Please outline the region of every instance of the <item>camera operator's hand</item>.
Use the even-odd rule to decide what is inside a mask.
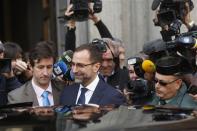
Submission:
[[[188,2],[185,3],[185,8],[183,12],[184,12],[184,15],[182,19],[183,24],[185,24],[185,25],[189,30],[191,27],[191,22],[193,22],[191,19],[190,11],[190,7]]]
[[[155,10],[155,17],[153,19],[153,23],[156,25],[160,24],[158,23],[159,21],[158,22],[158,17],[157,16],[159,11],[157,10],[159,9]]]
[[[15,72],[17,76],[18,75],[27,70],[27,63],[21,60],[16,60],[15,66],[14,69],[14,74]]]
[[[96,13],[94,13],[92,8],[89,7],[89,19],[91,19],[95,24],[101,20],[97,15],[94,14]]]
[[[131,97],[133,94],[133,93],[128,91],[125,87],[123,90],[123,93],[126,99],[126,103],[129,105],[133,104],[132,103],[132,101]]]
[[[65,13],[65,16],[70,17],[73,13],[74,15],[74,11],[72,11],[73,4],[70,4],[67,9]]]
[[[71,17],[72,14],[73,16],[74,12],[75,11],[72,11],[73,4],[69,5],[65,13],[65,16],[69,18]],[[71,28],[75,28],[75,20],[71,19],[69,21],[68,19],[66,26],[67,24],[67,27]]]
[[[169,26],[167,25],[161,24],[163,25],[160,24],[157,16],[159,12],[159,10],[155,10],[155,18],[153,20],[153,24],[154,22],[155,26],[158,26],[159,25],[163,31],[168,31],[169,30]]]

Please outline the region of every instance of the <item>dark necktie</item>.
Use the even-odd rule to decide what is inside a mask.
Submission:
[[[164,100],[160,100],[160,105],[165,105],[166,103],[166,101]]]
[[[79,98],[77,104],[83,104],[81,105],[85,104],[85,93],[89,90],[86,88],[81,88],[81,93]]]
[[[49,92],[48,91],[44,91],[42,95],[41,96],[43,97],[42,102],[43,102],[43,106],[50,106],[50,102],[48,98]]]

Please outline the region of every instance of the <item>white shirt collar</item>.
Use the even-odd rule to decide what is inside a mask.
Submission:
[[[84,88],[87,88],[89,90],[93,91],[93,93],[99,81],[99,79],[98,74],[95,79],[88,85]],[[82,88],[84,86],[80,84],[80,88]]]
[[[49,84],[48,88],[45,90],[42,88],[37,85],[36,84],[34,81],[34,79],[32,79],[32,85],[37,96],[40,97],[42,96],[40,95],[42,95],[44,91],[47,91],[52,94],[52,90],[51,81]]]

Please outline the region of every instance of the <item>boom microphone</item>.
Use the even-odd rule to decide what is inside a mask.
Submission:
[[[146,72],[150,73],[154,73],[156,70],[155,64],[150,60],[144,60],[142,64],[142,69]]]
[[[161,0],[153,0],[152,7],[151,7],[153,11],[157,9],[160,4]]]

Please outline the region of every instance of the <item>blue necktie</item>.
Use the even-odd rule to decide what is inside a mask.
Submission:
[[[85,93],[89,90],[86,88],[81,88],[81,93],[79,98],[77,104],[83,104],[81,105],[85,104]]]
[[[50,102],[48,98],[49,92],[48,91],[44,91],[42,95],[41,95],[43,98],[42,103],[43,101],[43,106],[50,106]]]

